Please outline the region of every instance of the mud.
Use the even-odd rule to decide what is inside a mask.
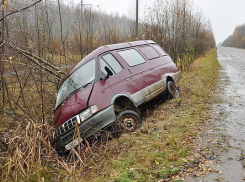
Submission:
[[[222,67],[220,71],[220,79],[221,81],[217,89],[216,103],[213,107],[213,117],[210,123],[210,130],[204,134],[204,136],[197,141],[197,146],[199,153],[203,153],[207,159],[207,162],[205,168],[206,172],[201,175],[196,173],[191,177],[184,180],[189,182],[212,181],[239,182],[245,181],[245,50],[221,47],[217,51],[218,60]]]

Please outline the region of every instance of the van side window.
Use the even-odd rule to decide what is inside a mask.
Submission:
[[[152,45],[161,55],[162,56],[166,56],[167,55],[163,49],[159,46],[155,44],[153,45]]]
[[[133,66],[144,63],[146,62],[144,58],[134,49],[126,49],[128,50],[118,51],[118,54],[126,61],[129,66]]]
[[[139,47],[140,52],[144,55],[145,55],[148,60],[149,60],[160,57],[159,55],[152,47],[148,46],[143,46],[145,47]]]
[[[119,62],[110,54],[105,54],[107,55],[102,56],[100,60],[100,64],[101,70],[104,76],[108,75],[107,74],[107,72],[105,70],[106,65],[113,73],[114,74],[116,74],[123,70],[123,69]]]

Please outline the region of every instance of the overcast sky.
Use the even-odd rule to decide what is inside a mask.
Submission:
[[[224,40],[230,35],[232,34],[236,26],[240,25],[245,23],[245,0],[191,0],[195,6],[198,6],[202,11],[206,18],[210,20],[212,25],[216,41],[216,43],[222,42]],[[92,8],[99,9],[103,10],[109,13],[114,13],[118,12],[121,15],[125,14],[127,16],[133,16],[135,11],[135,0],[83,0],[84,4],[92,4]],[[143,15],[145,10],[149,7],[152,6],[151,3],[154,0],[139,0],[140,4],[140,14]],[[75,0],[76,2],[80,2],[80,0]]]

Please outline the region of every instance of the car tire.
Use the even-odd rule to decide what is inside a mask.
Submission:
[[[120,131],[125,133],[134,132],[134,131],[142,126],[142,120],[140,116],[135,112],[131,110],[127,110],[120,112],[117,117],[117,121],[118,128]]]
[[[175,82],[169,81],[168,80],[167,87],[167,91],[168,97],[169,99],[178,98],[180,97],[179,89],[178,88],[174,83]]]

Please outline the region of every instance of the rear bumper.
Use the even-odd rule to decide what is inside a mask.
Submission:
[[[172,75],[172,77],[175,83],[177,83],[182,77],[181,72],[179,71],[175,73]]]
[[[112,123],[116,120],[116,118],[113,104],[105,109],[99,112],[95,115],[90,118],[80,125],[78,126],[79,128],[80,136],[82,140],[86,139],[101,129],[108,125]],[[77,139],[77,134],[74,135],[75,128],[73,128],[73,129],[64,134],[57,139],[56,148],[57,151],[64,151],[61,153],[64,153],[66,149],[65,150],[65,146],[72,142],[76,137]],[[78,146],[76,145],[78,144],[74,145],[72,146],[74,147]]]

